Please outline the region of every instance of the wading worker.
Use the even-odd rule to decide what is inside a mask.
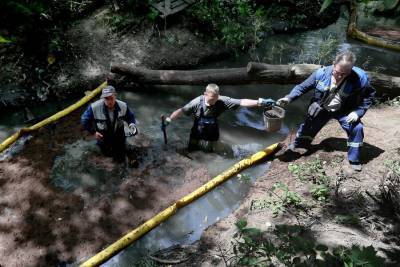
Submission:
[[[348,135],[348,158],[351,168],[356,171],[361,171],[360,152],[364,136],[363,129],[363,125],[360,120],[374,101],[375,91],[371,86],[366,72],[359,68],[354,66],[356,59],[355,55],[348,50],[337,55],[332,65],[319,69],[310,76],[302,83],[294,87],[290,94],[278,100],[277,105],[284,106],[300,97],[312,89],[314,89],[314,95],[308,108],[308,112],[305,122],[301,124],[297,132],[294,142],[289,145],[287,152],[293,152],[297,148],[309,148],[313,139],[326,123],[333,118],[337,120]]]
[[[81,117],[81,122],[83,126],[90,134],[94,135],[98,145],[105,156],[109,156],[120,162],[124,162],[126,153],[126,152],[132,152],[126,150],[132,150],[126,146],[126,136],[136,135],[138,131],[136,125],[134,113],[130,110],[126,103],[116,99],[116,89],[112,86],[108,86],[103,89],[99,100],[89,105]],[[130,163],[131,164],[137,164],[130,161],[136,160],[131,157],[131,153],[127,153]],[[124,121],[127,123],[128,127],[124,127]]]
[[[238,108],[239,106],[246,107],[253,107],[258,106],[267,107],[272,105],[276,102],[271,99],[265,99],[261,98],[257,100],[245,99],[236,99],[220,95],[219,88],[216,84],[207,84],[204,94],[194,99],[183,107],[176,110],[170,116],[166,118],[166,123],[167,125],[172,121],[178,118],[183,114],[189,116],[193,116],[194,120],[190,135],[188,147],[190,151],[201,149],[212,151],[214,150],[216,141],[219,139],[219,133],[218,118],[224,111]]]

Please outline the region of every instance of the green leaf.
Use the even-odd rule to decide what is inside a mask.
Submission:
[[[8,39],[7,39],[0,35],[0,44],[5,44],[13,42],[12,41]]]
[[[260,229],[254,228],[245,228],[244,230],[243,228],[243,233],[248,235],[249,236],[253,237],[261,234],[261,233]]]
[[[385,0],[383,1],[384,3],[385,8],[390,10],[395,8],[399,3],[399,0]]]
[[[384,266],[384,259],[376,255],[377,251],[375,250],[373,246],[365,247],[367,248],[361,248],[354,246],[351,249],[349,257],[356,266]]]
[[[318,251],[327,251],[328,249],[328,247],[324,245],[320,244],[318,245],[317,245],[315,249]]]
[[[331,5],[333,1],[331,0],[324,0],[323,4],[321,6],[321,10],[320,8],[319,14],[320,14]]]
[[[236,227],[240,230],[243,230],[247,225],[247,221],[244,219],[240,219],[235,223]]]

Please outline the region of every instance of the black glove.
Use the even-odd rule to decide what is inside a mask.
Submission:
[[[263,98],[259,98],[258,101],[258,106],[264,107],[264,108],[273,106],[274,104],[275,106],[275,102],[274,100],[269,98],[267,99]]]

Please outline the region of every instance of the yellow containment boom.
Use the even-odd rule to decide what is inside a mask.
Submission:
[[[258,162],[274,152],[279,146],[278,142],[263,150],[258,152],[247,158],[240,161],[230,168],[214,178],[193,192],[185,196],[169,207],[127,234],[117,241],[85,262],[80,265],[80,267],[98,266],[103,263],[122,250],[130,245],[136,240],[166,220],[174,214],[175,214],[178,209],[184,207],[213,189],[230,178],[234,175]]]
[[[32,126],[25,128],[20,129],[20,130],[8,138],[0,144],[0,152],[4,151],[8,147],[15,142],[25,133],[28,133],[37,130],[46,125],[52,123],[69,114],[73,111],[77,109],[91,100],[98,94],[99,94],[104,87],[107,86],[107,82],[103,83],[80,100],[74,104],[59,112],[43,120]]]

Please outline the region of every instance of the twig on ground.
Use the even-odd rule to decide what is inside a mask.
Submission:
[[[220,252],[220,255],[223,260],[226,267],[228,267],[228,263],[226,258],[225,257],[224,253],[219,243],[217,243],[218,248]]]
[[[152,259],[152,260],[162,264],[179,264],[187,261],[192,257],[190,256],[189,256],[185,258],[177,260],[169,260],[161,259],[157,257],[150,255],[149,254],[149,258]]]
[[[365,190],[366,194],[373,200],[378,204],[382,203],[381,202],[367,190]]]

